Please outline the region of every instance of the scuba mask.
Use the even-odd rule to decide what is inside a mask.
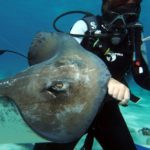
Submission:
[[[122,6],[116,8],[111,10],[104,13],[102,17],[104,22],[106,31],[112,34],[111,39],[112,44],[116,45],[120,43],[125,37],[128,32],[128,30],[129,26],[134,25],[138,20],[138,19],[140,12],[140,7],[136,4],[132,3],[134,4],[129,4]]]

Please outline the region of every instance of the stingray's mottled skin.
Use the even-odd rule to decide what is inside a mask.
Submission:
[[[82,48],[73,38],[68,35],[64,34],[56,33],[50,33],[42,32],[37,35],[32,44],[30,49],[29,56],[30,60],[29,63],[33,65],[24,71],[12,77],[5,80],[0,81],[0,95],[5,96],[13,100],[19,108],[22,115],[24,119],[31,128],[35,131],[41,136],[49,140],[54,142],[61,143],[70,142],[78,138],[85,133],[88,128],[92,122],[97,112],[103,101],[107,88],[107,83],[110,77],[109,71],[105,65],[98,57]]]

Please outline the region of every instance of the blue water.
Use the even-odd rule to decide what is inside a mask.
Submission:
[[[91,12],[95,14],[100,14],[101,1],[93,0],[86,0],[77,0],[73,1],[69,0],[61,0],[57,1],[47,0],[0,0],[0,49],[8,49],[17,51],[27,55],[28,49],[30,45],[32,39],[37,32],[42,31],[54,31],[52,24],[55,17],[64,12],[71,10],[82,10]],[[129,127],[136,144],[137,144],[138,149],[143,150],[145,149],[142,147],[150,147],[150,137],[141,135],[141,133],[139,133],[139,129],[143,127],[150,127],[150,116],[147,114],[150,114],[150,103],[147,99],[150,97],[150,93],[142,89],[135,84],[133,80],[130,80],[130,86],[134,93],[135,93],[143,99],[136,105],[132,103],[130,105],[128,108],[121,108],[122,111]],[[7,53],[0,56],[0,72],[6,76],[12,75],[24,69],[28,66],[27,60],[18,56],[11,54]],[[144,29],[143,36],[145,37],[150,35],[150,27],[149,29],[150,24],[149,17],[150,1],[146,0],[142,2],[142,10],[140,18],[142,25],[143,23]],[[73,23],[81,17],[80,15],[72,15],[65,18],[58,23],[59,27],[65,31],[69,31]],[[146,58],[150,65],[150,41],[148,41],[143,44],[146,46],[147,52]],[[97,144],[95,144],[95,149],[97,149]]]

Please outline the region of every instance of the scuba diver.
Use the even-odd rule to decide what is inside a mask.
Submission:
[[[112,77],[108,83],[108,93],[105,98],[103,106],[99,111],[94,121],[91,126],[87,132],[88,133],[84,144],[81,150],[91,150],[94,137],[98,141],[104,150],[136,150],[136,147],[131,136],[127,126],[121,113],[119,109],[119,104],[127,106],[130,98],[130,92],[124,80],[124,76],[130,71],[132,72],[134,79],[138,85],[145,89],[150,90],[150,76],[148,68],[146,63],[142,56],[141,47],[142,41],[141,36],[143,29],[142,25],[138,22],[141,9],[140,5],[142,0],[102,0],[102,16],[86,16],[81,20],[77,21],[73,26],[70,32],[74,37],[84,48],[100,57],[104,61],[111,73]],[[61,144],[55,143],[39,143],[35,144],[34,150],[50,150],[54,149],[59,150],[73,150],[78,141],[78,140],[71,143],[65,143]],[[80,35],[86,35],[82,37],[75,37],[75,35]]]

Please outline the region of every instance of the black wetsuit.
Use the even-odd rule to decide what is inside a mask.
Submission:
[[[108,95],[106,95],[105,100],[105,102],[102,109],[98,113],[96,118],[89,130],[89,133],[93,135],[101,145],[102,146],[104,150],[136,150],[136,148],[130,134],[126,124],[119,109],[118,102]],[[120,81],[122,81],[123,77],[128,70],[131,69],[134,74],[135,80],[139,79],[141,80],[137,82],[143,87],[147,87],[145,88],[150,89],[149,81],[148,81],[143,84],[142,79],[143,76],[149,78],[148,69],[144,60],[141,54],[140,53],[141,59],[140,58],[142,66],[143,64],[144,71],[143,75],[140,74],[138,75],[136,70],[134,69],[133,64],[133,54],[132,45],[129,44],[129,35],[127,34],[125,38],[117,45],[116,46],[111,43],[110,38],[101,39],[98,41],[101,41],[98,46],[93,47],[94,44],[97,39],[92,39],[84,38],[81,44],[83,47],[99,56],[100,58],[104,60],[104,61],[108,67],[112,75],[112,77]],[[65,144],[57,144],[53,143],[53,144],[49,143],[45,144],[36,144],[35,149],[33,150],[73,150],[74,147],[78,141],[74,141],[76,142]],[[90,146],[85,145],[86,149],[84,150],[90,150]],[[148,84],[146,83],[149,82]]]
[[[129,29],[127,34],[118,45],[113,45],[111,42],[111,38],[109,38],[99,39],[99,43],[96,47],[95,45],[97,44],[90,43],[88,37],[83,39],[82,43],[81,43],[85,48],[99,56],[100,58],[104,60],[104,61],[111,73],[113,78],[123,82],[124,80],[123,78],[128,71],[130,70],[132,73],[135,81],[142,87],[148,90],[150,90],[150,74],[147,66],[141,52],[141,43],[142,45],[141,38],[141,29],[137,28],[138,29]],[[106,94],[105,102],[103,107],[99,114],[97,116],[96,121],[93,126],[94,130],[89,134],[93,134],[94,136],[99,142],[102,146],[104,150],[132,150],[136,149],[132,139],[125,122],[122,116],[118,106],[117,101],[110,96]],[[140,62],[139,66],[137,66],[136,61],[133,57],[137,57],[135,58]],[[100,30],[106,32],[102,27],[103,26],[99,26]],[[140,66],[142,68],[142,72],[139,71]],[[95,41],[97,40],[93,40],[93,42]]]

